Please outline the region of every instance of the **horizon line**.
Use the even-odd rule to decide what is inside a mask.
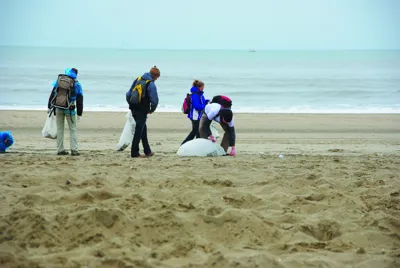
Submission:
[[[118,47],[101,47],[79,46],[48,46],[26,45],[12,45],[0,44],[0,47],[7,47],[30,48],[43,48],[66,49],[101,49],[128,50],[182,50],[195,51],[214,50],[237,51],[246,51],[250,52],[265,51],[395,51],[400,50],[400,48],[294,48],[290,49],[286,48],[140,48]]]

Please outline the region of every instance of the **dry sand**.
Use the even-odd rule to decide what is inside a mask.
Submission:
[[[148,123],[149,136],[155,156],[148,159],[130,159],[128,150],[119,153],[114,150],[125,123],[125,113],[86,113],[77,128],[81,157],[55,156],[55,141],[41,137],[41,132],[46,116],[45,112],[11,111],[0,111],[0,130],[12,130],[15,141],[8,154],[0,154],[0,267],[216,267],[358,267],[363,268],[400,267],[400,115],[294,115],[240,114],[235,117],[237,132],[237,157],[181,158],[176,156],[177,147],[189,132],[190,122],[181,114],[156,113],[150,116]],[[66,149],[69,144],[66,131]]]

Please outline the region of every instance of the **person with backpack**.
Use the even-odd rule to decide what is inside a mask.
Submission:
[[[150,69],[150,70],[134,80],[130,88],[126,94],[126,100],[129,105],[129,108],[136,123],[134,136],[132,141],[131,150],[131,158],[144,158],[153,156],[155,152],[152,152],[148,141],[147,132],[147,127],[146,123],[148,114],[152,114],[157,108],[159,100],[155,82],[160,76],[160,70],[155,66]],[[145,156],[139,153],[139,145],[141,139]]]
[[[233,113],[231,109],[232,101],[228,97],[219,95],[212,98],[210,103],[206,105],[204,112],[200,121],[200,137],[202,138],[209,139],[213,142],[217,142],[215,138],[212,134],[210,127],[213,120],[219,123],[224,131],[224,134],[221,142],[221,146],[227,154],[229,146],[231,149],[229,155],[233,157],[236,153],[235,148],[236,136],[235,132],[234,123]]]
[[[183,111],[191,121],[192,125],[192,129],[186,138],[181,144],[182,145],[187,142],[196,138],[200,138],[199,123],[203,113],[203,111],[209,100],[206,100],[204,96],[204,86],[205,86],[203,82],[199,80],[194,80],[190,92],[184,100]]]
[[[76,123],[80,121],[83,111],[83,95],[81,83],[77,80],[78,72],[77,68],[65,68],[65,74],[59,74],[57,80],[53,82],[53,88],[50,95],[48,103],[48,112],[50,116],[53,111],[56,116],[57,132],[57,155],[66,155],[70,154],[64,149],[64,130],[65,118],[68,124],[70,132],[70,147],[72,156],[80,156],[78,149],[76,129]]]

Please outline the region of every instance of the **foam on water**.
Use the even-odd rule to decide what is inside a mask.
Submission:
[[[231,96],[235,113],[400,113],[400,51],[258,51],[252,54],[245,51],[203,51],[169,50],[152,51],[148,50],[78,49],[68,49],[0,47],[1,56],[0,65],[0,109],[33,110],[45,110],[53,81],[64,68],[73,66],[79,69],[79,80],[83,86],[85,111],[128,111],[125,96],[133,80],[155,64],[161,69],[161,78],[156,82],[160,100],[160,104],[157,112],[181,112],[180,107],[195,78],[205,81],[205,98],[221,94]]]

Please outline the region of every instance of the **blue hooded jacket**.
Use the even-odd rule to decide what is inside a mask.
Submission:
[[[190,111],[187,117],[191,120],[200,120],[203,113],[203,111],[208,102],[209,101],[205,99],[204,95],[204,92],[200,90],[195,86],[193,86],[190,91],[192,92],[191,99],[192,104],[190,110]]]
[[[153,78],[149,72],[146,72],[140,77],[144,80],[152,80],[152,81],[148,83],[147,90],[147,91],[144,96],[144,98],[148,98],[149,102],[149,106],[147,103],[140,103],[137,107],[133,107],[132,105],[128,105],[130,110],[144,110],[144,112],[149,112],[151,113],[155,111],[158,105],[159,100],[157,90],[157,88],[153,80]],[[126,99],[128,103],[129,104],[130,94],[131,96],[131,91],[135,83],[136,83],[137,79],[135,79],[132,84],[130,88],[126,93]]]
[[[14,142],[13,137],[12,137],[10,132],[0,132],[0,152],[5,152],[6,149],[11,146]]]
[[[72,102],[76,101],[76,100],[79,95],[83,97],[83,93],[81,84],[80,83],[77,79],[77,75],[73,70],[72,72],[72,68],[66,68],[65,70],[65,74],[74,79],[75,79],[74,90],[75,88],[75,96],[72,96],[70,100],[70,102]],[[56,109],[61,112],[66,112],[64,113],[74,115],[76,114],[76,110],[66,110]],[[53,89],[56,87],[57,87],[57,80],[56,80],[52,83]],[[50,107],[50,104],[47,106]],[[81,112],[77,114],[81,114]],[[80,106],[82,105],[77,105]]]

